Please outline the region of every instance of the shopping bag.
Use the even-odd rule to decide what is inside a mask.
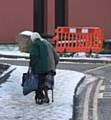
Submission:
[[[36,76],[31,72],[26,72],[28,73],[23,73],[22,80],[23,91],[23,95],[26,95],[32,92],[32,91],[36,91],[38,87],[38,78],[37,74]]]

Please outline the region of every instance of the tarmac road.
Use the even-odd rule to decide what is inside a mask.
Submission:
[[[76,110],[76,115],[74,120],[111,120],[111,65],[109,64],[77,64],[71,63],[73,64],[65,63],[60,63],[58,66],[58,68],[67,69],[73,70],[81,72],[95,76],[101,79],[98,79],[98,80],[88,84],[83,90],[79,96],[77,97]]]
[[[79,101],[77,102],[76,103],[76,115],[75,120],[111,120],[111,89],[111,66],[110,64],[103,67],[104,66],[97,67],[99,68],[93,68],[95,69],[85,71],[85,73],[94,75],[95,76],[100,78],[98,80],[88,84],[87,86],[83,88],[82,92],[76,97],[76,101]]]
[[[63,62],[59,62],[58,66],[56,67],[59,69],[72,70],[82,72],[92,69],[106,65],[107,64],[100,63],[96,64],[95,62],[94,64],[88,63],[73,63],[69,62],[71,63]],[[19,60],[21,59],[17,60],[19,59],[0,59],[0,63],[8,63],[13,65],[28,66],[29,62],[28,58],[27,60],[25,59],[23,59]]]

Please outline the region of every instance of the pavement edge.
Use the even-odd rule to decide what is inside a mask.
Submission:
[[[6,80],[10,75],[10,73],[14,71],[16,68],[17,67],[14,67],[8,64],[9,66],[9,68],[8,69],[3,71],[3,72],[0,76],[0,84],[6,81]],[[1,64],[4,65],[6,64]]]
[[[76,108],[75,110],[76,106],[76,95],[79,87],[83,82],[85,80],[86,76],[84,75],[80,80],[76,86],[73,97],[73,108],[72,119],[70,120],[75,120],[75,115],[76,117],[75,113],[76,114],[75,112]]]

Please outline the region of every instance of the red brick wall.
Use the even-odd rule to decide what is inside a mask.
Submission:
[[[107,39],[111,38],[111,16],[110,11],[111,0],[87,0],[68,0],[68,4],[67,2],[68,8],[68,13],[66,13],[66,19],[68,18],[67,24],[72,27],[73,26],[98,26],[102,28],[105,38],[106,39]],[[21,31],[28,30],[33,30],[33,0],[0,0],[0,43],[5,43],[9,42],[11,43],[15,42],[16,35]],[[55,0],[46,0],[45,3],[46,4],[45,7],[45,32],[48,33],[54,33],[55,25]]]
[[[33,0],[0,0],[0,43],[5,43],[9,42],[11,43],[15,42],[16,35],[21,31],[28,30],[33,30]]]
[[[45,29],[46,33],[52,33],[53,35],[55,28],[55,4],[54,0],[47,0],[47,1],[46,5],[47,3],[46,8],[47,13],[46,11],[45,26],[46,24]]]
[[[110,13],[111,9],[111,0],[106,0],[108,1],[104,0],[69,0],[69,4],[68,5],[69,9],[68,14],[69,19],[68,22],[69,26],[97,26],[101,27],[104,33],[105,39],[107,39],[111,38],[111,11]]]

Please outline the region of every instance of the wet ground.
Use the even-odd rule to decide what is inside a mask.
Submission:
[[[79,80],[81,75],[82,76],[84,75],[79,73],[77,73],[72,71],[58,70],[57,71],[57,75],[55,79],[54,98],[54,103],[52,103],[40,105],[35,104],[34,97],[34,92],[26,96],[23,96],[22,92],[21,81],[21,77],[23,72],[27,71],[27,67],[22,67],[18,66],[16,70],[11,73],[11,75],[6,82],[0,85],[0,120],[69,120],[72,116],[72,111],[73,99],[74,89],[78,81],[73,77],[77,78],[79,75]],[[51,99],[51,91],[49,94]],[[69,75],[72,74],[72,76]]]

